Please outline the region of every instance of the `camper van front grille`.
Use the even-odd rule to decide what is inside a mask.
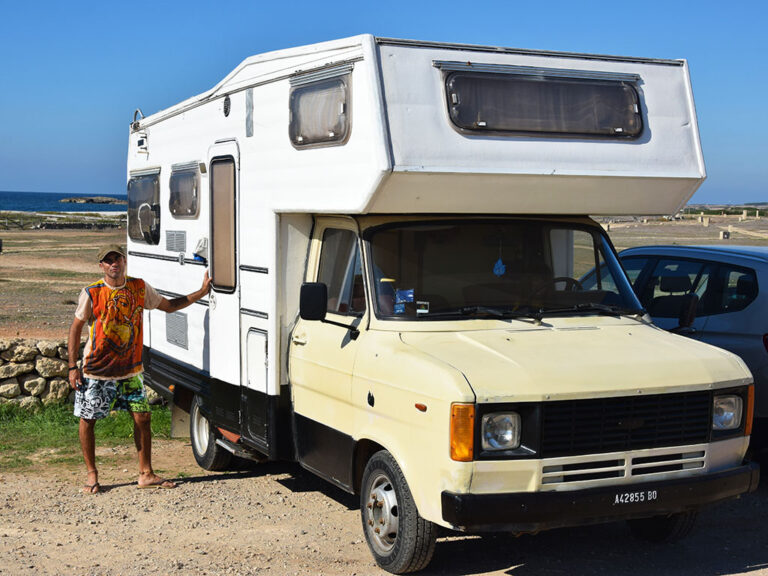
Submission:
[[[708,442],[711,419],[711,396],[708,391],[700,392],[567,401],[547,402],[543,404],[542,424],[541,457],[547,458],[595,453],[604,453],[680,445],[701,444]]]

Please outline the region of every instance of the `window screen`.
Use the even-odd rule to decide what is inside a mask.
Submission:
[[[172,215],[176,218],[197,218],[199,211],[199,199],[200,177],[197,164],[192,164],[184,167],[174,168],[171,175],[169,186],[170,190],[169,209]]]
[[[159,243],[160,235],[159,172],[130,177],[127,188],[128,204],[128,233],[130,238],[135,241],[155,245]]]
[[[358,247],[356,234],[349,230],[327,229],[323,235],[323,245],[319,264],[318,281],[326,284],[328,288],[328,311],[342,314],[359,315],[365,311],[365,296],[362,272],[362,264]]]
[[[345,144],[350,132],[349,109],[349,92],[350,74],[293,86],[290,95],[290,118],[289,133],[292,144],[297,148],[316,146]]]
[[[480,132],[484,131],[499,132],[586,135],[615,138],[637,137],[643,130],[637,91],[628,81],[602,80],[490,73],[454,72],[446,77],[446,91],[450,117],[455,126],[464,131]]]
[[[235,164],[233,158],[223,158],[211,161],[211,260],[210,264],[212,283],[217,289],[228,290],[233,290],[236,285],[235,253],[236,249],[235,240],[236,236],[235,221],[235,193],[236,177]]]

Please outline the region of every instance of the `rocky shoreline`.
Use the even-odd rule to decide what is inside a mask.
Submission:
[[[107,196],[86,196],[84,197],[71,197],[58,200],[62,203],[71,203],[84,204],[89,203],[100,204],[104,204],[127,205],[127,201],[125,200]]]

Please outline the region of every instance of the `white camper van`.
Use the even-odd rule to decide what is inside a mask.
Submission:
[[[706,178],[686,62],[394,40],[366,35],[250,57],[210,91],[131,123],[128,163],[129,269],[170,297],[192,291],[208,265],[214,286],[208,298],[177,314],[145,312],[144,359],[148,382],[189,414],[192,449],[202,468],[220,469],[232,453],[289,459],[359,497],[363,530],[378,565],[396,574],[422,569],[433,555],[437,530],[534,532],[546,528],[627,519],[638,536],[655,540],[683,537],[702,505],[755,490],[759,468],[744,460],[752,423],[753,379],[741,359],[727,352],[655,328],[634,295],[607,235],[587,214],[675,214]],[[581,281],[593,268],[602,272],[588,290]]]

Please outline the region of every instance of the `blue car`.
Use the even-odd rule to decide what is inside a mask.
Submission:
[[[768,247],[741,246],[643,246],[624,250],[618,254],[636,294],[656,325],[731,351],[742,358],[753,374],[755,386],[755,418],[752,439],[753,447],[768,448]]]

